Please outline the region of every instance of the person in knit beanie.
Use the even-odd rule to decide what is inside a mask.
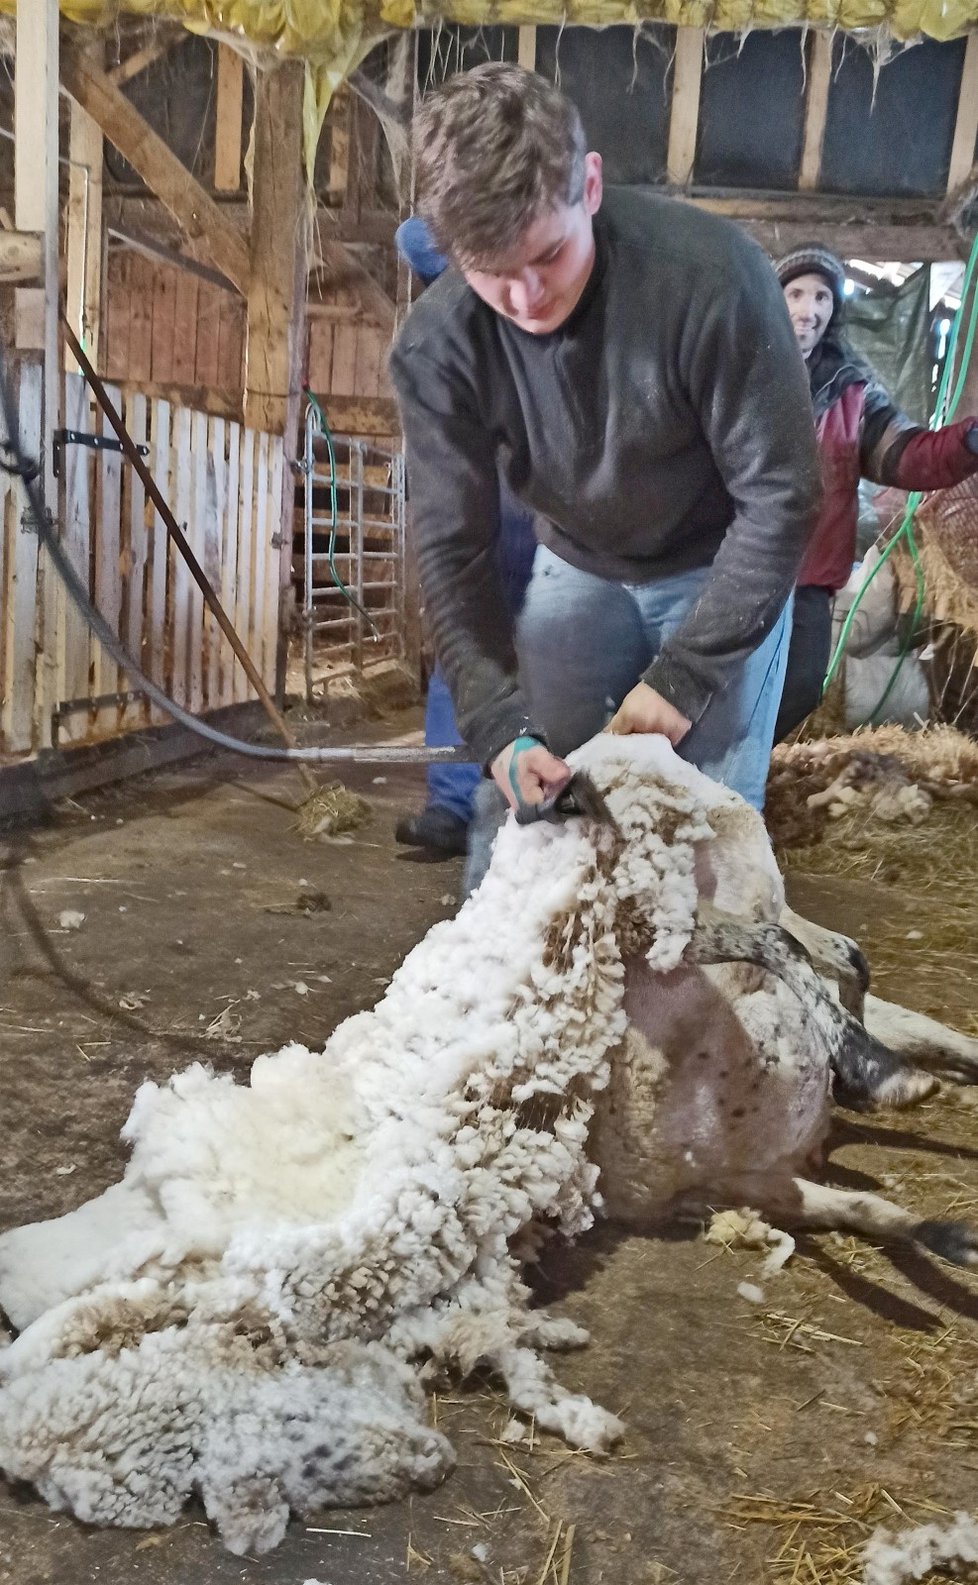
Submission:
[[[828,248],[816,243],[794,250],[775,263],[797,343],[807,367],[823,473],[824,494],[820,514],[799,574],[785,681],[774,741],[781,742],[818,706],[831,653],[833,597],[848,582],[855,554],[860,477],[909,491],[946,488],[978,471],[978,424],[972,417],[933,431],[915,424],[897,408],[869,364],[856,353],[845,337],[845,268]]]

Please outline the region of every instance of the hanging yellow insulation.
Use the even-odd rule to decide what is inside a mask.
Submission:
[[[926,35],[942,41],[955,37],[978,24],[978,0],[804,0],[636,0],[570,0],[567,4],[537,0],[444,0],[440,4],[418,5],[409,0],[223,0],[125,0],[121,6],[98,0],[64,0],[62,15],[76,22],[109,26],[120,13],[181,22],[193,31],[236,37],[252,46],[303,57],[339,78],[352,68],[374,42],[390,30],[449,23],[468,25],[636,25],[652,22],[708,27],[714,31],[813,25],[852,31],[881,29],[900,41]],[[13,14],[16,0],[0,0],[0,10]]]

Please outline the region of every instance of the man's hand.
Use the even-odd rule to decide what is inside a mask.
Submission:
[[[675,746],[683,739],[693,724],[663,697],[645,682],[639,682],[627,695],[606,729],[610,733],[621,735],[640,733],[663,734]]]
[[[571,771],[566,763],[552,754],[545,746],[533,738],[521,737],[506,747],[491,764],[491,773],[512,808],[517,809],[522,805],[535,805],[556,794],[570,779]]]

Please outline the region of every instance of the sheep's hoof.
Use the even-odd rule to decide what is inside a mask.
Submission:
[[[973,1267],[978,1265],[978,1230],[967,1223],[959,1221],[928,1220],[920,1223],[914,1230],[914,1239],[933,1253],[956,1265]]]
[[[940,1081],[935,1076],[910,1067],[901,1067],[893,1071],[878,1075],[855,1084],[838,1079],[834,1091],[834,1098],[837,1103],[851,1110],[866,1112],[908,1108],[922,1103],[940,1090]]]

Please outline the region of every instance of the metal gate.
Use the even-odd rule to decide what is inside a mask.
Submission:
[[[363,671],[364,662],[405,656],[405,472],[402,452],[346,436],[333,436],[324,421],[317,403],[306,408],[304,436],[304,515],[301,559],[306,699],[312,703],[315,685],[343,670]]]

